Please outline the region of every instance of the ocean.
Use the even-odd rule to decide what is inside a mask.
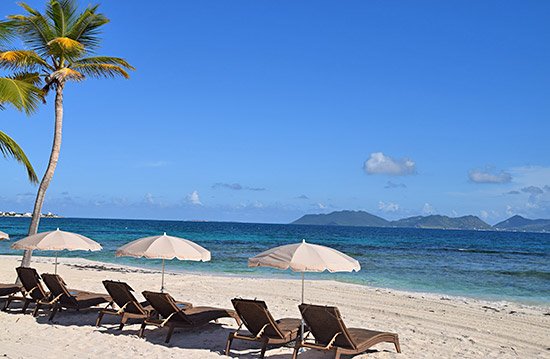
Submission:
[[[377,287],[499,301],[503,300],[538,305],[550,305],[550,233],[528,233],[389,228],[372,228],[212,222],[61,218],[41,219],[40,231],[60,229],[85,235],[101,243],[104,249],[99,252],[60,252],[60,257],[79,257],[97,261],[160,269],[160,261],[155,260],[115,257],[116,249],[127,242],[150,235],[167,234],[192,240],[212,251],[212,261],[203,263],[173,260],[166,263],[168,271],[191,271],[243,276],[264,276],[288,278],[299,278],[300,274],[263,268],[248,268],[246,259],[275,246],[298,242],[302,240],[335,248],[357,259],[361,264],[361,271],[354,273],[307,273],[307,278],[334,280]],[[0,241],[0,254],[22,255],[21,251],[11,250],[10,244],[26,235],[30,220],[26,218],[0,218],[0,230],[10,234],[12,241]],[[36,251],[34,255],[53,256],[54,252]]]

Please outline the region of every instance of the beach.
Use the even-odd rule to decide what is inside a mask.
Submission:
[[[391,344],[380,344],[356,358],[519,358],[539,358],[550,357],[550,308],[546,306],[531,306],[508,302],[492,302],[473,299],[381,289],[327,280],[307,280],[305,302],[338,306],[348,327],[359,327],[398,333],[403,354],[397,354]],[[140,324],[132,323],[118,332],[116,318],[107,316],[99,329],[94,326],[98,311],[62,312],[50,324],[45,313],[36,318],[13,311],[0,313],[0,354],[8,358],[101,357],[126,357],[130,356],[204,358],[222,357],[228,333],[238,328],[234,320],[222,319],[219,324],[210,324],[198,330],[176,330],[170,344],[164,344],[165,329],[148,328],[143,339],[136,337]],[[205,305],[231,308],[231,299],[235,297],[264,299],[275,317],[298,317],[300,281],[288,279],[229,276],[199,273],[169,273],[166,278],[166,291],[179,300],[191,302],[195,305]],[[159,290],[160,271],[98,262],[77,258],[60,258],[59,273],[71,288],[106,293],[101,280],[110,279],[128,282],[135,290],[139,299],[143,290]],[[0,282],[9,283],[15,279],[15,267],[19,265],[20,256],[0,256]],[[236,341],[233,346],[232,357],[253,358],[258,356],[259,345]],[[40,273],[53,271],[52,258],[34,257],[32,265]],[[291,358],[292,347],[268,349],[266,357],[274,358]],[[331,357],[314,351],[307,351],[298,356],[302,358],[316,358]]]

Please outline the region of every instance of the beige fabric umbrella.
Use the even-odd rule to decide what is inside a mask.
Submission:
[[[7,233],[0,231],[0,240],[9,240],[9,235]]]
[[[11,247],[12,249],[27,250],[49,250],[56,251],[55,268],[55,273],[57,273],[58,257],[58,251],[65,250],[74,251],[74,250],[97,251],[102,249],[101,245],[89,238],[79,234],[70,232],[62,231],[58,229],[53,231],[38,233],[24,238],[14,243]]]
[[[359,271],[361,267],[358,261],[347,255],[334,249],[324,246],[308,243],[304,240],[300,243],[280,246],[273,248],[261,253],[256,256],[249,259],[248,264],[249,267],[269,267],[283,270],[290,269],[295,272],[301,272],[302,281],[301,302],[304,303],[304,272],[321,272],[325,271],[334,272],[346,272]],[[302,319],[301,332],[303,338],[304,327],[304,323]]]
[[[285,270],[290,269],[293,271],[302,273],[302,304],[304,301],[304,272],[321,272],[325,271],[334,272],[346,272],[359,271],[361,267],[358,261],[343,253],[331,248],[319,245],[307,243],[304,239],[301,243],[291,244],[273,248],[261,253],[254,257],[249,259],[248,264],[249,267],[268,267]]]
[[[180,260],[203,261],[210,261],[211,255],[209,251],[197,244],[189,240],[177,237],[169,236],[165,233],[160,236],[154,236],[142,238],[131,242],[117,249],[116,253],[116,257],[127,256],[139,258],[142,257],[152,259],[162,259],[162,272],[161,293],[164,289],[165,260],[176,258]]]

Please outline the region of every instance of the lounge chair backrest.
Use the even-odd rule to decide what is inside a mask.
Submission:
[[[171,318],[170,320],[182,321],[187,323],[191,325],[193,324],[188,318],[182,310],[178,307],[176,302],[170,294],[166,293],[153,292],[147,291],[141,292],[145,298],[152,307],[165,319]]]
[[[17,267],[16,270],[19,278],[26,292],[29,296],[35,300],[41,300],[47,297],[47,293],[42,285],[40,281],[40,276],[34,268],[26,267]]]
[[[49,288],[53,298],[58,298],[59,303],[64,303],[74,305],[78,305],[78,303],[72,294],[71,294],[62,278],[56,274],[47,274],[42,274],[42,278],[47,287]]]
[[[146,314],[146,312],[141,304],[140,304],[132,293],[133,290],[127,283],[123,282],[109,280],[105,280],[103,283],[112,300],[116,303],[119,308],[124,308],[125,312],[140,314]]]
[[[284,338],[283,334],[279,328],[276,322],[270,313],[265,302],[264,301],[245,299],[236,298],[232,299],[232,303],[237,313],[246,327],[252,335],[257,336],[262,330],[265,335],[272,337]]]
[[[304,304],[298,306],[302,316],[302,317],[309,328],[311,333],[319,344],[326,346],[330,344],[332,340],[334,340],[333,345],[344,348],[351,349],[356,349],[357,347],[353,341],[342,319],[339,310],[335,307]]]

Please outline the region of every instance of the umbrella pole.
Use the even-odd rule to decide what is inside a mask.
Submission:
[[[58,257],[58,251],[56,251],[55,254],[55,268],[54,273],[57,274]]]
[[[162,276],[161,289],[161,293],[163,293],[164,289],[164,281],[165,265],[165,260],[163,257],[162,262]]]
[[[301,327],[300,336],[300,340],[303,341],[304,335],[304,321],[302,317],[301,319]],[[303,305],[304,301],[304,272],[302,272],[302,289],[301,302]]]

